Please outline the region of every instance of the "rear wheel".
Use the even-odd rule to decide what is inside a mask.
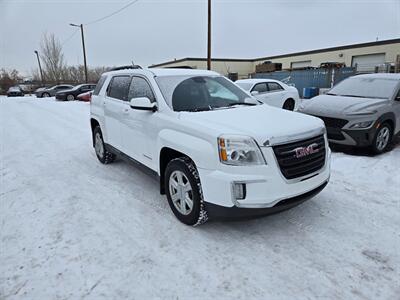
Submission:
[[[208,220],[204,203],[201,185],[199,175],[196,167],[192,161],[189,158],[183,157],[170,161],[165,172],[165,185],[167,198],[171,209],[176,217],[183,223],[187,225],[199,225],[204,223]]]
[[[287,99],[284,103],[282,108],[286,110],[288,110],[293,111],[295,106],[295,101],[292,99]]]
[[[387,123],[383,123],[379,129],[377,131],[374,138],[372,146],[372,150],[377,154],[379,154],[387,150],[392,139],[393,132],[391,126]]]
[[[116,158],[116,155],[108,151],[107,150],[104,143],[101,130],[99,126],[98,126],[93,130],[94,146],[96,154],[96,155],[99,161],[104,164],[108,164],[113,162]]]

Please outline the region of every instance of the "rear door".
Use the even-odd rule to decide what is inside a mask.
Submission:
[[[123,110],[128,99],[128,94],[130,82],[130,76],[126,75],[117,75],[112,78],[107,88],[104,105],[104,112],[106,128],[106,142],[115,148],[122,151],[121,126],[121,121]]]
[[[282,108],[285,100],[285,94],[287,93],[284,89],[279,83],[273,82],[267,82],[268,90],[268,95],[269,103],[274,106]]]

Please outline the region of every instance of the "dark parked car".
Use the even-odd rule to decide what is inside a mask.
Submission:
[[[94,90],[96,86],[96,84],[80,84],[82,85],[78,85],[71,89],[61,91],[56,93],[56,99],[59,100],[64,100],[71,101],[77,99],[77,96],[80,94],[90,91]]]
[[[71,85],[57,85],[52,87],[43,89],[44,90],[39,89],[35,91],[35,93],[38,98],[47,97],[51,97],[56,95],[56,93],[63,90],[71,89],[74,87]]]
[[[20,87],[18,86],[12,86],[14,87],[10,87],[7,92],[7,96],[10,97],[19,97],[24,96],[24,94]]]

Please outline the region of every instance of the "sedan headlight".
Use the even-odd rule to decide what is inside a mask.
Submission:
[[[222,136],[218,138],[219,155],[220,161],[225,164],[237,166],[258,165],[265,164],[265,161],[260,149],[254,139],[250,137],[244,136]]]
[[[367,128],[371,126],[373,122],[374,121],[366,121],[362,122],[356,123],[350,126],[350,128],[359,129],[363,128]]]

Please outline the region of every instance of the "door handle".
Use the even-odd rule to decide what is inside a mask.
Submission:
[[[123,110],[123,114],[129,114],[129,108],[124,108]]]

